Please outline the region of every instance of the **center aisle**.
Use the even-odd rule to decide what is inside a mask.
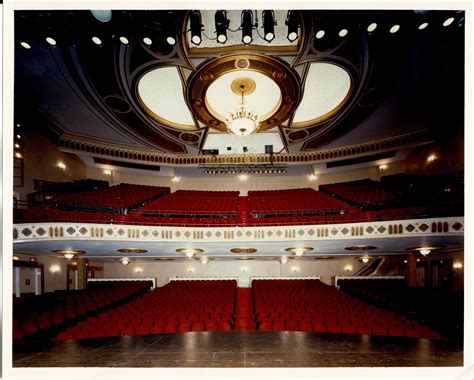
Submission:
[[[252,288],[237,288],[236,302],[235,315],[234,326],[234,330],[244,331],[248,331],[255,330],[256,326],[254,318],[254,310],[252,296]]]

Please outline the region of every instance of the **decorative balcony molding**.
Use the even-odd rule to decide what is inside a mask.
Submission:
[[[410,148],[432,142],[433,138],[428,130],[421,130],[412,133],[396,136],[381,140],[330,149],[309,152],[268,154],[197,155],[191,154],[158,153],[155,151],[135,149],[120,147],[63,136],[57,137],[57,144],[61,151],[72,153],[123,161],[167,166],[202,167],[220,165],[278,164],[292,165],[307,164],[334,161],[341,159],[354,158],[402,149]]]
[[[54,240],[94,240],[109,241],[120,240],[125,241],[210,242],[243,241],[247,242],[256,241],[300,241],[329,240],[379,238],[392,238],[398,236],[434,236],[451,235],[464,236],[464,217],[448,217],[444,218],[415,219],[409,220],[317,225],[278,226],[258,227],[188,227],[154,226],[136,226],[101,224],[73,223],[41,223],[15,224],[13,228],[13,243],[29,241]]]

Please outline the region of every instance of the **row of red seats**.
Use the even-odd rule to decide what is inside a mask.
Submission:
[[[143,291],[153,284],[149,281],[105,281],[101,282],[91,283],[84,291],[76,291],[72,294],[54,293],[25,299],[23,302],[18,302],[14,304],[13,315],[13,337],[15,341],[19,341],[28,336],[32,336],[41,331],[47,330],[53,327],[58,327],[67,321],[74,320],[79,317],[83,317],[89,313],[95,313],[99,310],[104,308],[117,302],[128,298]]]
[[[61,206],[94,207],[103,208],[126,209],[156,196],[169,192],[169,188],[142,185],[126,184],[121,184],[116,186],[102,188],[98,190],[84,192],[66,195],[60,195],[49,200],[49,203]]]
[[[153,290],[126,304],[100,314],[96,317],[90,317],[58,335],[57,339],[61,340],[82,337],[106,336],[163,333],[183,331],[205,331],[230,330],[235,301],[236,280],[209,280],[207,281],[173,281],[163,287]]]
[[[379,335],[412,336],[438,338],[440,334],[427,327],[405,317],[368,304],[337,289],[328,286],[317,280],[255,280],[252,284],[258,328],[262,330],[282,330],[286,328],[297,329],[301,323],[308,329],[312,325],[312,331],[320,332],[361,333]]]

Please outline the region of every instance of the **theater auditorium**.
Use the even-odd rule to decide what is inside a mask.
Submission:
[[[435,367],[462,370],[465,339],[464,254],[464,171],[465,11],[461,9],[428,10],[336,9],[131,9],[18,9],[11,13],[14,32],[11,37],[13,80],[5,79],[14,92],[6,151],[12,153],[12,261],[4,263],[11,271],[11,323],[5,324],[4,334],[11,337],[12,371],[31,367],[66,368],[246,368]]]

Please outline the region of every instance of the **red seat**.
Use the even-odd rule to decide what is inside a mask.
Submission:
[[[122,335],[134,335],[135,331],[135,328],[131,327],[127,327],[122,330]]]
[[[300,321],[299,324],[299,331],[302,331],[309,332],[313,331],[313,328],[311,323],[303,321]]]
[[[152,334],[162,334],[164,332],[164,328],[163,325],[159,324],[161,325],[156,325],[149,328],[149,333]]]
[[[204,331],[204,324],[201,322],[193,322],[192,325],[192,331]]]
[[[259,330],[264,331],[271,331],[272,329],[272,323],[268,322],[261,322],[259,326]]]
[[[110,328],[112,329],[107,329],[105,332],[105,336],[120,336],[121,334],[121,330],[117,328]]]
[[[388,335],[391,336],[405,336],[405,333],[403,329],[398,327],[389,327],[388,331]]]
[[[365,325],[360,325],[362,326],[358,326],[357,329],[358,334],[369,334],[369,336],[372,332],[372,329],[369,327]]]
[[[220,324],[219,322],[218,329],[220,331],[230,331],[231,327],[230,329],[230,324],[225,322],[221,322]]]
[[[105,331],[103,330],[93,330],[95,331],[91,331],[90,336],[91,338],[104,337],[105,335]]]
[[[135,334],[138,335],[144,335],[149,334],[149,328],[145,326],[141,326],[143,327],[139,327],[135,329]]]
[[[342,332],[345,333],[353,334],[357,334],[357,328],[358,327],[349,325],[345,325],[343,326],[342,327]]]
[[[299,330],[298,321],[287,321],[286,324],[286,330],[289,331],[297,331]]]
[[[377,335],[386,336],[387,334],[387,328],[379,326],[377,326],[372,328],[372,333],[373,335]]]
[[[185,323],[181,323],[178,328],[178,331],[181,332],[189,332],[191,329],[191,323],[187,322]]]
[[[59,334],[58,335],[56,339],[59,340],[63,341],[64,340],[69,340],[74,339],[74,335],[70,332],[64,331],[66,332],[62,332]]]
[[[313,331],[316,332],[327,332],[327,329],[325,324],[317,322],[313,323]]]
[[[285,329],[285,323],[280,321],[277,321],[273,323],[272,328],[273,331],[284,331]]]
[[[164,329],[164,333],[176,333],[177,331],[177,325],[175,324],[167,324]]]
[[[85,339],[90,338],[90,336],[89,332],[81,331],[77,331],[79,332],[74,333],[74,339]]]
[[[331,333],[341,333],[341,326],[340,326],[336,324],[329,324],[327,327],[327,331]]]
[[[441,337],[440,333],[436,331],[430,330],[426,330],[428,331],[423,331],[423,338],[432,339],[440,339]]]

